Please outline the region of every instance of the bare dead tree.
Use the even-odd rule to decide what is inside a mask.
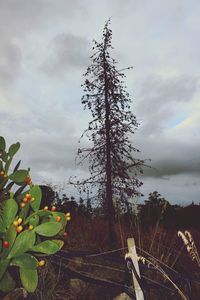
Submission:
[[[115,219],[115,213],[113,199],[116,196],[120,201],[121,205],[127,205],[129,199],[134,195],[139,195],[138,188],[143,184],[138,178],[138,173],[142,173],[143,160],[133,157],[133,153],[137,153],[140,151],[134,147],[130,141],[130,135],[134,133],[138,125],[135,115],[131,111],[130,105],[131,101],[129,95],[125,90],[123,79],[125,77],[124,73],[116,68],[117,63],[110,55],[112,35],[112,31],[109,27],[111,21],[107,21],[105,25],[101,42],[94,41],[94,45],[93,49],[94,53],[91,57],[92,63],[88,68],[84,75],[86,78],[83,85],[84,91],[82,102],[84,109],[89,109],[92,115],[92,119],[89,123],[88,127],[84,132],[82,137],[86,135],[92,143],[91,147],[78,149],[79,164],[88,158],[91,177],[78,184],[87,184],[89,183],[98,188],[99,194],[104,200],[105,211],[109,224],[109,234],[111,245],[116,241],[116,235],[114,227]]]

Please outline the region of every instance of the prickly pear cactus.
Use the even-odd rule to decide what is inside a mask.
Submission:
[[[29,170],[19,170],[20,161],[10,174],[10,166],[14,156],[20,147],[20,143],[12,144],[6,152],[6,144],[4,138],[0,136],[0,291],[7,292],[14,289],[16,285],[15,281],[10,272],[11,268],[17,268],[21,283],[27,292],[34,292],[37,287],[38,281],[38,268],[45,266],[45,260],[40,257],[54,254],[62,248],[64,242],[58,238],[64,234],[66,224],[70,219],[69,213],[65,214],[56,211],[55,205],[50,209],[47,207],[41,208],[42,193],[39,186],[32,184],[29,174]]]

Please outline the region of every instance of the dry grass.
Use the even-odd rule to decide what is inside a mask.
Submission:
[[[118,242],[115,248],[122,248],[121,257],[124,257],[124,253],[126,252],[127,238],[130,237],[134,237],[136,242],[138,254],[144,256],[151,262],[156,262],[157,270],[158,271],[146,270],[143,275],[164,285],[178,291],[178,295],[170,295],[162,289],[151,289],[149,292],[149,299],[157,300],[162,299],[184,299],[188,299],[188,288],[185,283],[177,282],[176,278],[169,273],[175,271],[186,277],[195,277],[197,282],[192,282],[190,283],[192,299],[196,300],[200,298],[200,275],[198,265],[191,261],[191,255],[185,250],[185,246],[177,236],[177,230],[167,230],[156,224],[156,227],[149,228],[148,232],[141,229],[138,221],[136,225],[131,220],[121,219],[116,222],[116,230],[118,237]],[[90,221],[83,217],[73,220],[70,230],[70,234],[66,241],[65,249],[108,251],[108,247],[107,222],[101,218]],[[196,242],[200,240],[200,232],[193,230],[192,233]],[[91,291],[91,286],[90,284],[87,291]],[[102,299],[104,298],[98,298],[98,292],[95,299]],[[196,250],[198,254],[198,245],[196,245]],[[95,259],[92,264],[97,264]],[[107,274],[112,271],[106,270]],[[113,275],[113,280],[117,280],[116,279]],[[97,292],[99,288],[95,287]],[[92,294],[94,293],[94,289],[92,289]],[[103,274],[105,270],[101,272]],[[93,274],[94,270],[91,271]]]
[[[181,232],[183,231],[178,231],[178,236],[180,236],[182,238],[183,242],[185,245],[188,252],[191,257],[192,261],[196,262],[199,268],[200,266],[200,259],[198,251],[191,233],[189,231],[185,231],[185,233]]]
[[[177,235],[177,230],[167,230],[157,225],[156,228],[151,228],[147,231],[142,230],[137,222],[136,226],[130,220],[119,219],[116,224],[116,230],[118,237],[118,242],[115,249],[121,248],[121,251],[112,254],[116,257],[124,258],[128,237],[134,237],[136,242],[138,255],[145,257],[146,262],[152,264],[155,270],[147,269],[142,271],[142,275],[178,292],[177,294],[170,294],[168,291],[161,288],[156,289],[152,287],[148,292],[148,300],[152,300],[169,299],[173,300],[180,299],[187,299],[200,300],[200,276],[198,251],[200,238],[200,233],[194,230],[183,233],[187,241],[187,247]],[[80,282],[80,288],[72,288],[72,281],[70,284],[70,275],[66,281],[66,276],[62,277],[63,274],[54,269],[50,264],[40,273],[40,283],[36,292],[32,295],[28,296],[27,300],[54,300],[58,299],[63,300],[103,300],[112,299],[115,291],[103,288],[97,285]],[[73,250],[88,250],[100,252],[109,251],[108,245],[107,222],[100,218],[91,221],[84,217],[77,217],[71,223],[69,229],[69,235],[65,241],[65,248]],[[95,256],[83,261],[78,269],[103,278],[107,278],[114,281],[123,281],[124,277],[124,273],[123,266],[119,267],[105,260],[104,255],[100,258]],[[191,293],[188,297],[188,290],[186,285],[176,280],[176,277],[172,276],[170,272],[175,271],[184,276],[188,277],[192,277],[197,280],[190,283]],[[79,266],[74,263],[75,270]],[[188,245],[190,245],[190,251],[188,251]],[[70,261],[64,263],[70,264]]]

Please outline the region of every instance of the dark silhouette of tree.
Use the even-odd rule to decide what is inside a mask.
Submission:
[[[178,210],[177,211],[175,221],[176,226],[180,229],[185,229],[187,230],[192,228],[199,229],[200,229],[200,217],[199,219],[200,213],[200,206],[196,204],[192,203],[191,204],[185,207],[183,207]]]
[[[168,215],[170,212],[171,204],[156,191],[149,193],[149,195],[148,200],[145,200],[145,204],[141,206],[140,215],[141,223],[146,229],[152,226],[158,225],[163,225],[167,222],[169,218]]]
[[[91,218],[92,216],[93,211],[92,210],[91,200],[89,190],[87,192],[87,197],[86,210],[88,218]]]
[[[82,216],[86,216],[86,207],[84,203],[84,199],[81,197],[80,196],[78,210],[78,215]]]
[[[54,204],[56,196],[56,194],[53,189],[49,186],[45,185],[40,185],[40,186],[42,193],[42,204],[43,208],[45,206],[51,207]]]
[[[142,173],[142,167],[144,161],[133,157],[133,153],[140,151],[130,143],[130,134],[133,134],[138,125],[136,118],[130,109],[130,105],[131,101],[129,95],[125,90],[123,79],[125,77],[124,73],[116,68],[117,63],[110,55],[110,50],[114,48],[111,46],[112,35],[112,31],[109,27],[110,21],[105,24],[101,43],[94,41],[94,53],[91,57],[92,63],[88,68],[84,75],[86,78],[83,85],[85,93],[82,98],[82,103],[85,109],[89,109],[92,115],[92,119],[89,123],[88,127],[84,132],[82,136],[86,135],[92,143],[91,148],[83,148],[78,150],[79,163],[86,159],[89,161],[89,170],[92,177],[80,183],[86,184],[90,183],[94,186],[98,187],[99,197],[103,200],[105,207],[105,213],[109,221],[109,233],[110,241],[113,245],[116,237],[114,227],[115,215],[113,201],[113,197],[117,197],[122,205],[126,204],[129,198],[139,194],[138,189],[143,183],[138,179],[138,172]]]
[[[65,212],[70,212],[72,217],[72,221],[74,217],[77,213],[78,209],[78,204],[74,197],[72,195],[70,198],[65,195],[67,194],[63,194],[61,201],[61,204],[60,211]]]

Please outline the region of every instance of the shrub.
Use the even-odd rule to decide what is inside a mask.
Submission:
[[[0,136],[0,291],[7,292],[14,289],[16,285],[16,281],[11,275],[11,270],[15,269],[19,275],[21,283],[25,290],[30,293],[34,292],[38,284],[38,268],[45,266],[45,260],[41,258],[55,253],[61,249],[64,242],[58,238],[63,235],[67,221],[69,218],[69,212],[67,216],[63,213],[56,211],[55,206],[50,211],[48,207],[41,209],[42,195],[40,186],[32,184],[29,174],[29,170],[19,169],[20,160],[11,173],[9,170],[14,156],[20,148],[20,143],[12,144],[6,152],[6,143],[4,138]]]

